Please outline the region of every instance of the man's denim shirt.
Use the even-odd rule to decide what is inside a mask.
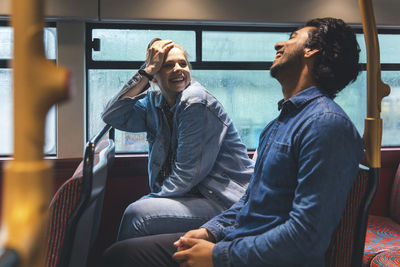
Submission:
[[[228,208],[244,194],[254,169],[254,162],[248,158],[246,146],[241,142],[240,138],[230,119],[220,103],[205,89],[198,82],[194,81],[183,91],[178,95],[176,103],[171,110],[174,114],[173,121],[172,139],[168,122],[161,108],[165,105],[165,99],[159,91],[148,90],[132,98],[118,99],[138,81],[136,74],[108,104],[102,115],[104,121],[118,129],[131,132],[147,132],[147,138],[149,145],[149,159],[148,166],[150,191],[149,197],[177,197],[186,195],[196,186],[202,195],[216,202],[224,208]],[[175,159],[172,169],[172,173],[164,180],[162,186],[159,186],[156,180],[171,144]]]
[[[301,92],[284,102],[280,102],[281,110],[279,117],[268,124],[261,135],[254,174],[245,195],[227,211],[203,225],[213,234],[218,242],[213,249],[213,266],[325,266],[325,252],[329,245],[331,236],[340,221],[348,193],[355,179],[363,153],[363,143],[355,127],[342,109],[329,98],[323,95],[317,87],[311,87]]]

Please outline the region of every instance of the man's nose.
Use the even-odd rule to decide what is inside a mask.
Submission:
[[[283,43],[285,42],[279,42],[275,44],[274,49],[277,51],[283,47]]]

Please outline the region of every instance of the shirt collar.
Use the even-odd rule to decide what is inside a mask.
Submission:
[[[298,93],[287,100],[286,101],[283,99],[278,102],[278,110],[285,110],[289,111],[293,109],[298,109],[300,108],[310,101],[323,95],[323,94],[317,86],[312,86]]]
[[[158,91],[155,98],[155,107],[162,109],[162,108],[166,103],[166,101],[161,92],[162,91]]]
[[[160,91],[159,95],[158,93],[155,100],[155,107],[160,109],[161,110],[168,110],[172,112],[174,112],[174,111],[176,108],[178,101],[177,101],[173,107],[169,108],[169,107],[165,98]],[[179,94],[178,97],[180,96]]]

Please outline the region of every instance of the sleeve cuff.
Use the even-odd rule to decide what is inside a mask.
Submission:
[[[210,232],[211,232],[217,242],[218,242],[224,238],[224,234],[223,233],[224,227],[223,227],[217,222],[212,220],[207,222],[200,227],[205,228]]]
[[[229,248],[231,244],[231,242],[229,241],[220,241],[222,242],[218,242],[214,247],[212,253],[212,258],[213,264],[214,266],[223,267],[229,267],[231,266],[229,258]]]
[[[119,100],[120,100],[122,95],[128,92],[133,87],[141,80],[141,77],[139,73],[136,73],[124,86],[120,92],[117,95],[116,99]],[[134,99],[132,100],[143,98],[147,93],[150,86],[151,85],[147,84],[141,93],[140,93],[134,97],[128,97],[124,99]]]

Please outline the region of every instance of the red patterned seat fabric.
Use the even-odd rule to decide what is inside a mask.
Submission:
[[[82,185],[83,181],[82,177],[83,169],[83,160],[77,168],[72,177],[67,180],[57,191],[50,204],[50,224],[48,245],[47,258],[47,267],[55,267],[59,263],[61,250],[65,237],[66,226],[71,215],[74,212],[77,205],[82,194]],[[99,161],[99,153],[109,145],[109,140],[102,140],[96,147],[94,157],[94,167]]]
[[[397,252],[397,263],[399,259],[400,247],[400,225],[391,219],[387,217],[369,216],[368,226],[367,230],[365,247],[363,261],[363,266],[400,266],[400,265],[393,265],[394,256]]]
[[[389,210],[391,218],[400,224],[400,164],[396,172],[395,178],[393,184],[391,198],[390,206],[390,210]]]
[[[400,250],[394,250],[390,251],[386,251],[379,254],[373,259],[370,266],[375,267],[385,266],[396,267],[400,266]]]
[[[352,250],[354,242],[354,231],[357,221],[357,216],[367,185],[367,181],[366,172],[360,170],[348,195],[344,212],[340,222],[339,226],[334,233],[328,249],[326,253],[326,267],[341,267],[350,266],[352,257]]]

